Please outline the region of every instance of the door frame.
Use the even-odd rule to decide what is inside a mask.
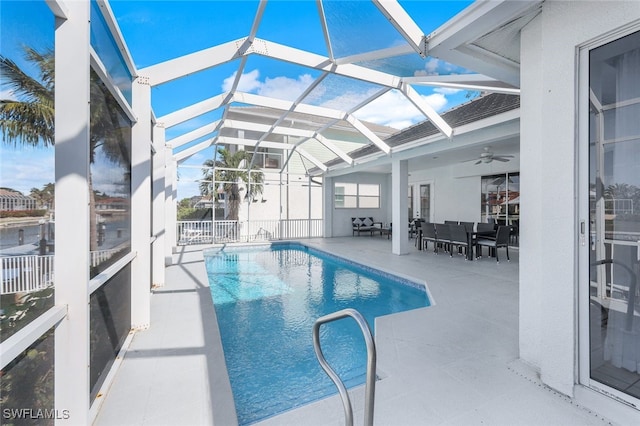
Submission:
[[[434,214],[434,180],[422,180],[409,183],[409,186],[413,187],[413,211],[414,215],[413,219],[421,218],[420,211],[420,185],[430,185],[429,218],[424,218],[428,222],[433,222]]]
[[[599,244],[591,234],[590,213],[590,169],[589,156],[590,152],[589,131],[590,90],[589,79],[589,54],[592,50],[636,32],[640,31],[640,23],[636,22],[632,25],[609,32],[576,48],[576,96],[577,126],[575,148],[577,162],[576,173],[577,184],[575,189],[576,193],[576,258],[576,284],[577,306],[576,378],[578,383],[598,392],[613,398],[623,403],[637,407],[639,401],[630,395],[608,386],[591,378],[590,359],[590,256],[591,244]]]

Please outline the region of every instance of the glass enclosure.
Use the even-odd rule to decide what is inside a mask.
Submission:
[[[590,110],[589,127],[590,261],[590,378],[635,398],[640,398],[640,299],[638,293],[637,279],[639,271],[640,217],[640,120],[640,33],[635,33],[592,50],[589,59]]]
[[[91,112],[91,182],[90,206],[91,210],[90,248],[91,252],[91,277],[93,277],[130,251],[131,151],[131,123],[104,84],[92,71]]]

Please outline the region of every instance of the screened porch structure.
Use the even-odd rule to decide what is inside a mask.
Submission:
[[[568,205],[578,173],[568,177],[562,161],[575,159],[565,151],[558,158],[544,159],[535,142],[549,147],[553,138],[542,125],[542,117],[563,119],[561,108],[546,110],[545,96],[553,97],[531,67],[556,51],[541,49],[544,33],[540,22],[577,11],[588,17],[601,10],[594,2],[573,2],[533,1],[420,2],[384,0],[354,1],[138,2],[48,0],[24,2],[2,2],[2,55],[35,76],[40,103],[49,109],[48,128],[34,139],[11,138],[12,131],[2,134],[2,143],[21,155],[35,145],[50,146],[55,170],[55,243],[44,267],[39,266],[41,254],[28,254],[30,261],[2,268],[2,280],[28,275],[43,286],[1,296],[11,328],[2,327],[0,347],[3,387],[20,382],[19,392],[4,393],[3,408],[43,407],[57,424],[92,424],[133,336],[153,326],[151,293],[165,284],[167,267],[184,261],[175,248],[191,238],[206,243],[315,237],[328,238],[350,234],[349,210],[335,208],[336,188],[343,184],[378,184],[378,205],[385,222],[394,223],[389,251],[397,256],[409,252],[409,210],[408,187],[417,194],[432,182],[433,174],[445,173],[450,182],[466,181],[480,198],[481,175],[519,173],[521,133],[526,140],[527,164],[523,163],[522,184],[530,206],[541,205],[548,191]],[[531,209],[531,226],[523,238],[524,281],[541,277],[542,284],[525,286],[520,302],[520,345],[525,359],[537,362],[549,386],[573,397],[573,388],[590,380],[583,377],[577,383],[575,312],[574,270],[559,273],[565,285],[552,288],[555,299],[547,301],[554,315],[539,314],[543,291],[557,282],[540,262],[549,259],[535,236],[546,220],[542,209]],[[179,202],[190,197],[210,210],[210,229],[185,227],[178,219]],[[573,246],[577,207],[561,204],[559,216],[550,224],[569,229],[559,247]],[[601,31],[635,28],[626,21],[640,15],[632,2],[606,13],[616,19]],[[553,186],[533,168],[551,162],[565,179]],[[486,165],[478,157],[489,150],[515,159],[507,165]],[[251,191],[259,181],[217,178],[219,172],[245,176],[261,173],[259,193]],[[225,153],[249,152],[249,156],[234,166],[218,164]],[[523,109],[528,119],[521,124],[520,92],[523,75],[530,91]],[[27,93],[14,90],[4,93],[10,102],[34,99]],[[31,62],[19,59],[28,40],[35,44]],[[563,314],[556,333],[546,334],[545,323]],[[471,190],[457,193],[452,185],[446,193],[459,200],[471,199]],[[297,18],[312,16],[314,24],[302,27]],[[235,198],[230,199],[224,185],[237,185]],[[27,292],[30,308],[13,298]],[[238,198],[238,218],[227,214]],[[581,38],[569,49],[572,62]],[[550,347],[549,354],[539,354],[539,347]],[[449,14],[434,13],[445,6]],[[32,124],[20,116],[13,121]]]

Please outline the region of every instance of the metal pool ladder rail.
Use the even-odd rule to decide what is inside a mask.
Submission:
[[[364,424],[367,426],[373,426],[376,372],[376,349],[372,334],[366,321],[362,315],[355,309],[349,308],[326,315],[317,319],[313,327],[313,340],[315,353],[321,366],[337,387],[343,404],[345,415],[345,422],[346,426],[353,426],[353,411],[348,393],[343,383],[337,374],[331,367],[326,360],[323,354],[320,346],[319,329],[322,324],[330,322],[347,317],[352,317],[359,325],[365,339],[367,350],[367,369],[365,391],[365,411]]]

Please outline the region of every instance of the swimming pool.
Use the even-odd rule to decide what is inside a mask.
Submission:
[[[312,326],[318,317],[349,307],[361,312],[373,330],[375,317],[430,305],[424,285],[401,279],[299,244],[281,243],[261,247],[225,249],[219,252],[205,251],[205,261],[240,425],[250,424],[336,393],[336,388],[320,367],[313,351]],[[349,388],[364,383],[366,368],[366,347],[361,333],[354,321],[344,320],[324,325],[321,329],[321,342],[326,358]]]

